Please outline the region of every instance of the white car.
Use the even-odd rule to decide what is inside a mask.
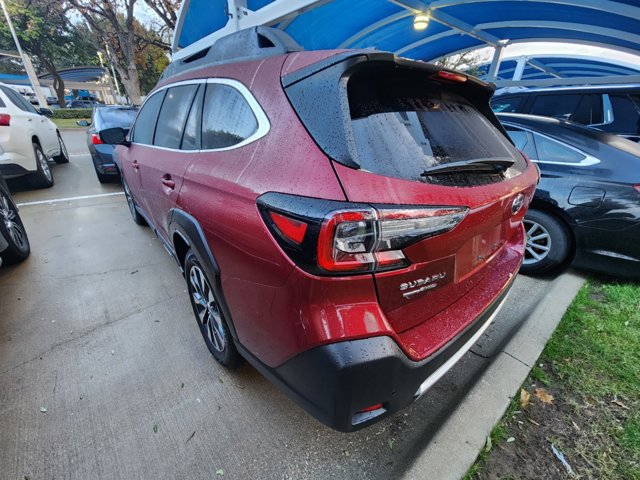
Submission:
[[[52,112],[43,108],[42,113],[35,108],[17,92],[8,86],[0,83],[0,172],[7,178],[29,175],[29,180],[33,186],[42,188],[51,187],[54,182],[52,172],[49,165],[49,159],[53,159],[57,163],[67,163],[69,158],[65,145],[55,124],[46,115]]]

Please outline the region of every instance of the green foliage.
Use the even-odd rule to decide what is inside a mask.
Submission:
[[[53,109],[53,119],[86,119],[91,118],[92,108],[67,108],[63,109]]]

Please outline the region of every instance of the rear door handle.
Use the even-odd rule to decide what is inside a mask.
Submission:
[[[132,167],[133,169],[138,170],[139,168],[139,164],[137,160],[133,160],[132,163]]]
[[[162,178],[161,183],[162,181],[162,184],[171,189],[174,189],[175,187],[175,181],[172,180],[170,176],[171,175],[165,174]]]

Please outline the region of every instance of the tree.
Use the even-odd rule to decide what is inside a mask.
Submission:
[[[49,72],[53,78],[53,86],[62,109],[65,105],[64,98],[65,84],[57,70],[62,66],[69,66],[69,61],[74,60],[79,64],[95,63],[96,49],[87,38],[85,34],[70,22],[67,17],[67,12],[62,3],[54,0],[15,0],[7,2],[7,8],[11,16],[18,37],[22,47],[33,59],[36,70]],[[0,48],[8,50],[15,50],[15,46],[7,25],[3,21],[0,25]]]
[[[137,0],[68,0],[69,4],[73,6],[86,22],[94,35],[100,43],[108,45],[108,53],[110,61],[116,70],[131,102],[139,105],[141,101],[139,75],[135,57],[136,53],[136,41],[134,9]]]
[[[143,0],[155,13],[165,25],[167,29],[171,31],[175,30],[175,26],[177,21],[177,13],[181,0]]]
[[[135,57],[140,79],[140,85],[141,93],[145,95],[155,86],[163,71],[169,63],[168,53],[167,48],[161,46],[162,42],[157,33],[147,28],[140,24],[136,24],[136,32],[137,44]]]
[[[479,68],[482,61],[481,56],[477,50],[471,50],[458,54],[453,55],[444,57],[436,61],[436,65],[444,67],[448,69],[462,71],[470,75],[477,75],[481,72]]]

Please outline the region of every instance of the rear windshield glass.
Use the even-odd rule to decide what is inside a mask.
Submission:
[[[357,158],[361,169],[392,177],[436,183],[441,183],[444,177],[456,176],[455,184],[475,184],[496,181],[517,174],[518,167],[524,167],[522,158],[508,140],[473,106],[461,96],[444,90],[442,86],[429,82],[410,82],[398,78],[388,82],[366,82],[367,88],[363,88],[363,82],[356,82],[357,91],[349,85],[348,91],[352,130],[354,136]],[[487,175],[487,169],[472,172],[468,170],[439,176],[437,180],[425,174],[425,170],[437,166],[456,162],[479,161],[488,159],[508,164],[513,163],[515,167],[501,172],[499,167],[491,174]]]
[[[103,125],[103,129],[116,127],[129,128],[133,122],[137,113],[137,109],[110,109],[101,109],[99,112]]]

